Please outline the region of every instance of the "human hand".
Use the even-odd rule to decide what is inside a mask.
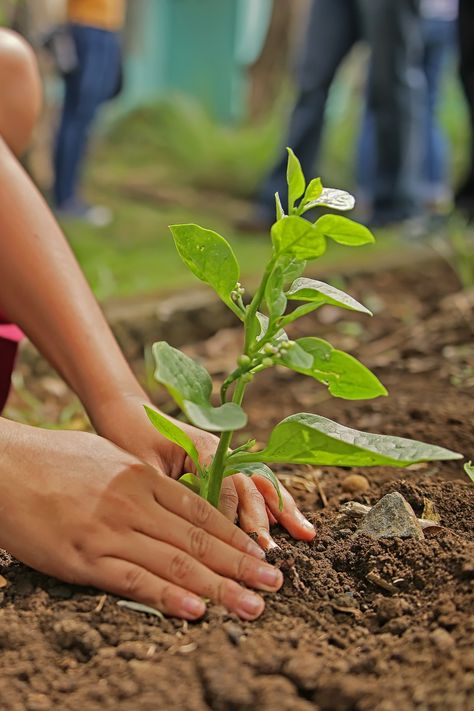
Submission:
[[[224,480],[221,493],[220,510],[232,523],[238,518],[240,527],[246,532],[257,534],[259,544],[266,550],[276,547],[270,533],[270,526],[278,522],[296,539],[310,541],[316,536],[314,528],[298,509],[293,498],[285,488],[280,485],[283,502],[283,510],[279,511],[278,498],[272,484],[262,477],[255,475],[249,478],[242,474],[237,474]],[[182,449],[158,433],[149,422],[143,407],[146,398],[139,393],[117,397],[113,404],[104,405],[95,415],[94,422],[100,434],[159,469],[167,475],[176,479],[184,473],[196,471],[193,462]],[[218,441],[216,436],[184,423],[173,420],[194,442],[199,453],[201,462],[208,463],[214,454]]]
[[[238,584],[237,580],[260,590],[275,591],[283,584],[281,572],[262,561],[263,552],[250,538],[205,501],[172,479],[161,475],[154,468],[98,436],[84,433],[42,430],[0,420],[0,498],[2,505],[0,524],[0,545],[23,562],[40,571],[71,583],[94,586],[151,606],[168,614],[189,619],[199,618],[205,611],[204,597],[223,605],[244,619],[254,619],[263,611],[264,603],[260,596]]]

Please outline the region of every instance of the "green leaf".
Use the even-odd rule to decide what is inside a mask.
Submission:
[[[287,315],[280,318],[278,322],[281,327],[285,327],[289,324],[319,308],[320,304],[310,302],[299,306]]]
[[[284,211],[283,208],[280,197],[278,192],[275,193],[276,212],[276,216],[277,220],[283,219],[286,216]]]
[[[170,226],[177,250],[184,262],[199,279],[212,287],[226,304],[233,308],[234,306],[230,295],[239,279],[240,269],[234,253],[228,242],[220,235],[212,230],[206,229],[194,224],[179,224]]]
[[[327,207],[331,209],[342,211],[347,211],[353,209],[355,204],[355,198],[349,193],[342,190],[331,188],[323,188],[320,194],[313,199],[308,198],[308,202],[305,203],[302,212],[319,207]]]
[[[372,315],[371,311],[357,301],[352,297],[344,292],[324,282],[306,278],[299,278],[295,280],[286,294],[288,299],[300,301],[306,301],[315,303],[318,307],[325,304],[329,304],[355,311]]]
[[[207,403],[196,403],[185,400],[183,409],[188,418],[193,424],[201,429],[220,432],[231,431],[243,428],[247,423],[247,417],[242,409],[239,405],[229,402],[217,407],[214,407]]]
[[[260,462],[250,462],[241,466],[237,469],[232,468],[226,469],[225,476],[229,476],[239,472],[249,477],[256,475],[260,476],[271,482],[278,496],[279,507],[280,511],[283,509],[283,502],[279,482],[273,471],[266,465]]]
[[[307,337],[296,340],[296,344],[311,358],[312,362],[309,368],[293,366],[296,371],[311,377],[328,386],[329,393],[334,396],[350,400],[363,399],[370,399],[387,395],[387,391],[377,377],[359,361],[352,356],[342,351],[336,349],[329,343],[322,339],[314,337]]]
[[[219,407],[213,407],[210,401],[212,390],[212,380],[206,369],[183,353],[164,342],[158,342],[153,345],[153,354],[156,362],[155,379],[166,387],[173,398],[195,426],[213,431],[229,431],[242,428],[246,424],[247,418],[240,406],[228,403]]]
[[[315,223],[314,227],[319,234],[331,239],[340,244],[348,246],[359,246],[374,242],[375,240],[371,232],[364,225],[344,217],[336,215],[329,214],[321,216]]]
[[[261,313],[262,312],[257,312],[256,319],[260,329],[259,333],[257,335],[257,345],[267,335],[270,322],[267,316]],[[285,340],[289,340],[287,334],[283,329],[279,328],[277,332],[273,336],[271,340],[274,341]]]
[[[171,421],[166,417],[149,406],[144,405],[145,410],[150,421],[157,430],[169,440],[181,447],[189,456],[196,465],[199,466],[199,456],[193,441],[182,429]]]
[[[201,486],[201,482],[199,478],[195,475],[191,473],[186,473],[179,478],[178,481],[191,490],[195,493],[200,494]]]
[[[326,251],[326,241],[322,232],[305,219],[295,215],[291,215],[277,222],[272,227],[271,234],[275,252],[278,255],[288,255],[296,258],[299,260],[308,260],[320,257]]]
[[[283,270],[283,274],[284,286],[296,279],[302,275],[306,267],[306,261],[296,259],[290,256],[285,256],[280,258],[279,263]]]
[[[281,315],[285,312],[287,304],[287,299],[284,293],[284,272],[282,267],[278,265],[274,269],[269,278],[265,290],[265,299],[270,318],[272,319]]]
[[[257,459],[271,463],[296,463],[323,466],[368,466],[383,465],[401,467],[423,461],[459,459],[462,455],[443,448],[404,438],[361,432],[344,426],[318,415],[302,413],[287,417],[275,427],[265,449],[258,452],[240,453],[234,457],[230,454],[229,461],[234,467]]]
[[[305,178],[300,163],[291,148],[287,148],[288,155],[287,170],[288,196],[288,213],[290,214],[292,211],[296,200],[302,196],[305,190]]]
[[[301,203],[300,212],[306,211],[306,204],[309,202],[318,200],[322,194],[323,190],[323,186],[320,178],[315,178],[310,181],[307,187]],[[305,210],[301,210],[302,205]]]
[[[212,390],[212,379],[205,368],[177,349],[162,341],[154,344],[152,348],[156,364],[155,379],[166,387],[179,406],[184,410],[184,402],[189,401],[197,403],[209,403]]]
[[[464,464],[464,470],[467,475],[474,484],[474,466],[472,466],[472,462],[470,461]]]
[[[305,351],[298,342],[295,342],[293,346],[283,353],[280,357],[276,357],[275,362],[285,366],[297,372],[308,374],[311,370],[313,363],[313,356]]]

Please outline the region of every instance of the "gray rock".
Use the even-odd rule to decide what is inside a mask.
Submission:
[[[423,531],[411,506],[399,492],[393,492],[386,495],[381,499],[370,510],[364,518],[355,533],[368,535],[374,538],[392,538],[396,537],[407,538],[424,539]]]

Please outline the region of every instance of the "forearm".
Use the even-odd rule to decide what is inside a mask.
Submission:
[[[45,202],[17,161],[2,141],[0,141],[0,304],[3,311],[23,329],[33,343],[61,374],[77,394],[93,419],[95,410],[115,397],[116,393],[139,393],[140,389],[113,336],[97,303],[94,298],[60,229]]]

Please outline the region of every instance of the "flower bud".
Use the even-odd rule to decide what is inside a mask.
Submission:
[[[273,366],[274,362],[272,358],[268,357],[265,357],[262,361],[262,365],[266,368]]]
[[[251,362],[251,358],[247,355],[245,354],[241,354],[237,359],[237,364],[241,367],[245,367],[249,366]]]
[[[250,372],[246,372],[241,376],[241,380],[245,383],[248,383],[252,381],[254,377],[254,374]]]

